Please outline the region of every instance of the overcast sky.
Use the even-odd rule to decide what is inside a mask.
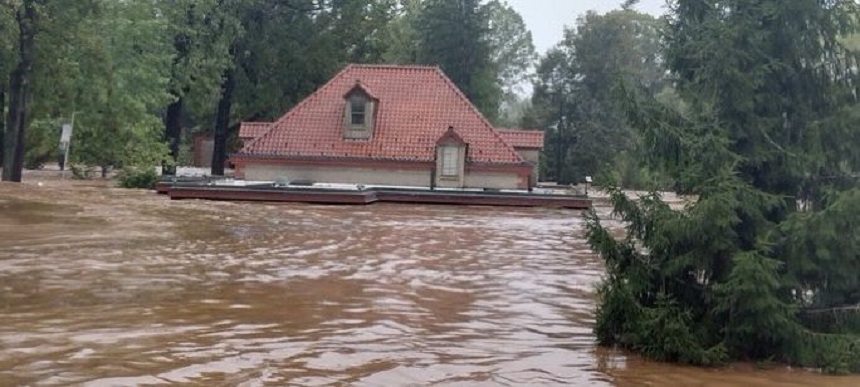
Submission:
[[[508,3],[522,15],[528,27],[532,31],[534,42],[538,52],[542,54],[559,42],[563,36],[564,26],[573,26],[578,16],[590,10],[595,10],[602,13],[619,8],[624,0],[508,0]],[[641,0],[636,9],[656,15],[660,15],[664,13],[665,0]]]

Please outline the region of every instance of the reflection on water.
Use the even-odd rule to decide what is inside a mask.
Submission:
[[[582,241],[582,219],[571,211],[380,205],[365,207],[172,202],[152,194],[54,182],[45,187],[0,185],[0,385],[82,385],[98,386],[187,383],[201,385],[348,385],[371,386],[410,385],[769,385],[858,385],[858,379],[824,377],[802,372],[739,370],[704,370],[649,363],[615,352],[595,348],[591,331],[594,305],[593,288],[603,269]]]

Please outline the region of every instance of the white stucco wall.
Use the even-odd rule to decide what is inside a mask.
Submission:
[[[519,184],[519,178],[514,172],[506,173],[473,172],[472,172],[466,174],[465,183],[465,188],[480,188],[503,189],[517,189]]]
[[[539,162],[540,151],[531,149],[516,149],[517,153],[526,161],[535,164]]]
[[[280,166],[251,164],[246,166],[244,170],[244,179],[248,181],[287,181],[306,180],[315,182],[375,185],[413,186],[429,187],[431,179],[431,171],[409,170],[397,170],[362,168],[318,167],[304,166]],[[465,173],[463,187],[470,188],[519,189],[519,177],[513,172],[508,173],[490,172],[476,172]]]
[[[306,180],[325,183],[334,183],[376,185],[429,186],[431,181],[431,171],[374,169],[364,168],[317,167],[299,166],[276,166],[251,164],[246,167],[244,179],[251,181],[272,181],[283,180],[287,181]]]

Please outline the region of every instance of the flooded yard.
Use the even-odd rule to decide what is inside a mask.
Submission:
[[[757,370],[752,367],[706,370],[648,362],[621,352],[596,348],[591,330],[595,309],[594,286],[602,276],[601,260],[589,251],[583,239],[583,218],[569,210],[386,205],[364,207],[205,202],[173,202],[148,192],[107,188],[104,184],[48,181],[43,186],[0,184],[0,385],[241,385],[473,386],[520,385],[759,385],[860,386],[858,377],[828,377],[797,370]]]

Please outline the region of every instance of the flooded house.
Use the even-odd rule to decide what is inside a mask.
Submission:
[[[495,128],[438,67],[377,65],[349,65],[322,87],[276,121],[270,123],[248,122],[241,125],[239,134],[244,147],[232,157],[237,178],[253,181],[281,181],[450,188],[528,189],[536,185],[538,158],[544,142],[543,132],[537,131]]]

